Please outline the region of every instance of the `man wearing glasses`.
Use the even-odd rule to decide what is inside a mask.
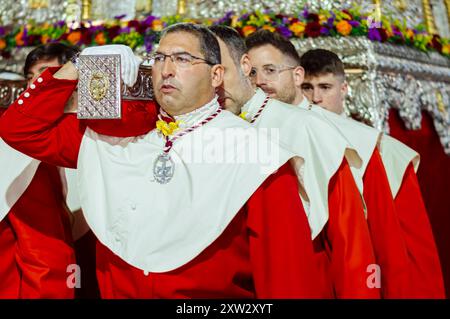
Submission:
[[[333,52],[321,49],[311,50],[304,54],[301,59],[291,42],[279,35],[262,31],[247,38],[248,48],[251,62],[258,66],[264,63],[262,68],[256,68],[253,75],[254,83],[277,99],[293,104],[298,108],[318,114],[336,128],[339,133],[345,137],[358,152],[363,160],[363,166],[353,169],[354,176],[358,183],[365,203],[368,223],[376,259],[381,271],[381,292],[383,298],[441,298],[443,294],[442,277],[436,249],[419,191],[413,195],[407,192],[417,192],[417,185],[407,188],[403,187],[398,198],[394,201],[395,190],[388,178],[390,170],[386,170],[379,150],[380,132],[368,126],[345,118],[343,105],[347,89],[343,62]],[[395,167],[393,176],[400,175],[401,183],[401,164],[397,152],[404,152],[401,157],[406,163],[418,154],[407,150],[401,143],[396,143],[389,137],[383,136],[381,146],[389,142],[384,148],[384,157],[388,157],[387,163]],[[293,72],[284,72],[283,63],[289,62],[296,66]],[[268,65],[278,72],[266,73],[263,68]],[[396,150],[386,149],[393,142]],[[405,179],[405,184],[412,182],[410,176]],[[307,98],[318,105],[312,105]],[[329,136],[330,140],[334,140],[335,136]]]
[[[313,249],[307,219],[297,192],[297,178],[287,162],[292,154],[271,141],[267,134],[258,135],[258,139],[248,137],[258,133],[248,124],[220,107],[215,90],[222,84],[223,76],[219,46],[215,37],[206,27],[189,24],[177,24],[164,30],[157,52],[153,56],[152,80],[156,99],[161,107],[156,129],[135,138],[114,138],[99,134],[88,128],[80,127],[74,118],[68,120],[62,117],[63,103],[69,96],[68,92],[61,95],[65,88],[75,89],[78,74],[71,61],[61,68],[45,71],[33,97],[20,104],[16,102],[4,116],[0,134],[8,143],[25,153],[43,160],[64,164],[76,163],[79,171],[80,197],[87,221],[100,242],[97,247],[97,274],[102,298],[306,298],[321,297],[316,282],[318,275],[313,259]],[[89,54],[121,54],[122,77],[129,86],[134,83],[138,64],[132,52],[120,46],[90,48]],[[274,150],[268,157],[272,165],[264,170],[261,162],[241,159],[241,155],[256,145]],[[48,94],[60,94],[58,103],[37,108]],[[189,159],[190,153],[200,157],[200,161]],[[230,135],[234,136],[233,140],[224,139]]]
[[[327,298],[379,298],[379,288],[368,285],[368,266],[375,263],[373,248],[364,214],[363,204],[349,167],[350,162],[355,166],[359,164],[357,157],[347,149],[348,144],[334,128],[310,111],[297,109],[290,105],[267,97],[283,96],[283,102],[296,102],[293,80],[302,83],[303,71],[295,57],[295,49],[288,47],[293,51],[292,56],[279,51],[280,48],[288,48],[286,44],[274,39],[267,43],[266,38],[278,37],[268,31],[259,31],[247,38],[255,45],[247,49],[244,41],[236,31],[228,27],[214,25],[211,29],[219,39],[225,72],[225,78],[221,93],[225,107],[244,118],[257,127],[261,128],[268,127],[279,129],[280,142],[297,155],[292,162],[296,169],[300,197],[307,208],[308,218],[314,240],[316,262],[322,273],[320,278],[323,296]],[[267,94],[260,88],[252,89],[252,80],[266,89]],[[264,52],[257,60],[253,59],[254,50]]]

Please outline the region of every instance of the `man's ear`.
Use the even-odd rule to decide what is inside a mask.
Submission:
[[[240,61],[240,65],[243,72],[245,76],[245,77],[249,77],[250,71],[251,73],[252,65],[250,61],[249,55],[246,53],[241,57]]]
[[[304,80],[305,72],[303,67],[299,66],[298,66],[293,70],[293,74],[295,87],[301,88],[301,86]]]
[[[347,97],[348,91],[348,84],[344,79],[344,83],[343,81],[341,88],[341,93],[344,99],[345,99],[346,95]]]
[[[211,67],[211,72],[212,86],[216,88],[222,85],[224,76],[224,66],[220,64],[218,64]]]

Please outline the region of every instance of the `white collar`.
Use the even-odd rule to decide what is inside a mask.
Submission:
[[[176,120],[174,121],[179,121],[179,127],[183,129],[193,126],[198,123],[205,119],[212,114],[217,111],[220,107],[218,101],[218,97],[216,94],[213,99],[204,105],[190,112],[172,117]],[[169,116],[162,108],[161,111],[162,115],[169,117]]]
[[[255,93],[250,100],[248,100],[242,108],[241,111],[242,116],[245,120],[250,121],[255,115],[264,102],[266,98],[266,94],[262,89],[258,88],[255,91]]]

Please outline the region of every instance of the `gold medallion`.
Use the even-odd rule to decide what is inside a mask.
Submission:
[[[109,81],[107,77],[104,73],[100,72],[97,72],[93,73],[89,81],[89,93],[92,98],[96,101],[100,101],[101,100],[105,97],[109,87]]]

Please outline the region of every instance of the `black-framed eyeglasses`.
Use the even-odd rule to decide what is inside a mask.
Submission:
[[[151,59],[153,62],[153,67],[159,67],[163,65],[168,56],[174,64],[178,67],[188,67],[194,65],[198,63],[205,63],[211,66],[215,65],[215,63],[203,58],[195,56],[187,52],[181,52],[170,54],[165,54],[157,52],[152,55]],[[197,61],[200,60],[201,62]]]

